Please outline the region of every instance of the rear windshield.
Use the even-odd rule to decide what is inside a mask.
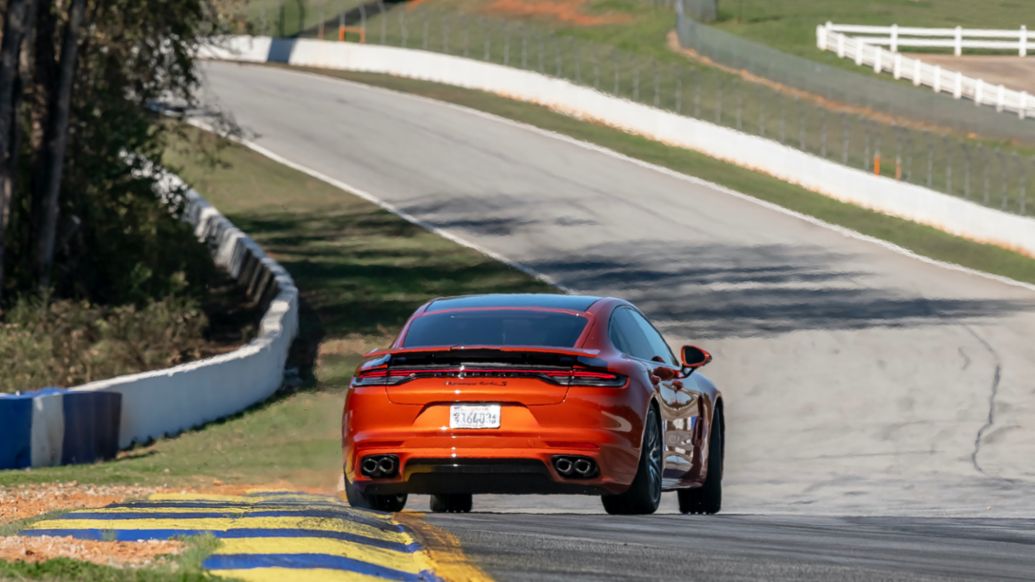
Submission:
[[[450,346],[467,345],[572,347],[587,323],[585,318],[573,314],[528,310],[474,310],[428,314],[413,320],[403,340],[403,347]]]

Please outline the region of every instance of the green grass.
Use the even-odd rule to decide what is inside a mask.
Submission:
[[[977,243],[951,235],[939,230],[844,203],[762,174],[741,168],[689,150],[669,146],[611,128],[578,120],[535,105],[504,98],[493,94],[423,81],[374,74],[308,69],[313,72],[434,98],[502,116],[602,146],[633,157],[723,185],[752,196],[901,246],[922,255],[1035,284],[1035,260],[995,246]]]
[[[92,582],[186,582],[198,580],[212,580],[216,579],[201,568],[202,562],[215,548],[218,542],[213,536],[196,536],[184,539],[186,546],[184,553],[160,558],[146,568],[122,568],[99,565],[88,562],[62,558],[46,560],[38,563],[20,562],[0,562],[0,580],[88,580]]]
[[[205,486],[217,479],[226,483],[268,484],[283,481],[298,486],[335,486],[340,469],[340,418],[345,384],[364,352],[386,345],[411,312],[423,302],[436,296],[495,291],[546,291],[550,288],[524,274],[413,225],[361,199],[271,161],[240,146],[220,143],[222,164],[213,168],[192,152],[217,146],[216,137],[191,129],[189,142],[179,143],[167,158],[193,185],[276,258],[293,275],[302,295],[301,332],[291,364],[302,367],[308,386],[301,392],[274,400],[233,418],[126,453],[116,462],[15,471],[0,471],[0,486],[52,481],[181,486]]]
[[[814,59],[842,60],[824,55],[816,47],[815,29],[817,25],[830,21],[841,24],[862,24],[888,26],[954,27],[1018,29],[1021,24],[1035,27],[1035,3],[1021,0],[871,0],[863,2],[856,0],[720,0],[720,19],[714,26],[790,53]]]
[[[334,18],[339,14],[365,3],[365,0],[248,0],[243,8],[242,17],[249,23],[256,34],[266,34],[278,36],[290,36],[309,29],[315,29],[320,23]],[[327,34],[331,34],[330,29],[326,29]]]

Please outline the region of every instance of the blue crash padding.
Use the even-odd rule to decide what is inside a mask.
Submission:
[[[119,432],[121,413],[121,394],[114,392],[76,392],[70,391],[64,393],[62,403],[65,422],[61,461],[62,464],[90,463],[115,458],[119,448]]]
[[[33,411],[32,396],[27,394],[19,395],[0,394],[0,469],[23,468],[31,466],[31,430]]]

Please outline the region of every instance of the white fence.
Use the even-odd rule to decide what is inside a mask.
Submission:
[[[965,49],[975,49],[985,51],[1007,51],[1025,57],[1035,42],[1035,32],[1029,32],[1024,24],[1014,30],[990,29],[969,29],[961,27],[946,28],[901,27],[897,25],[886,26],[846,25],[827,22],[824,26],[827,31],[850,35],[870,45],[887,46],[893,52],[897,52],[901,47],[912,48],[951,48],[956,56],[961,56]],[[981,9],[976,4],[974,9]]]
[[[974,101],[975,105],[993,106],[998,110],[1017,114],[1022,119],[1035,114],[1035,98],[1026,92],[1013,90],[999,84],[992,84],[937,65],[926,63],[921,60],[904,56],[893,49],[903,44],[894,45],[892,50],[886,49],[866,37],[849,36],[843,29],[868,29],[880,27],[846,26],[828,24],[817,26],[817,46],[822,50],[834,52],[841,58],[852,59],[857,65],[872,67],[875,73],[889,72],[897,79],[908,79],[918,86],[928,86],[936,92],[951,94],[955,99],[968,99]],[[948,29],[929,29],[934,30],[952,30]]]
[[[270,300],[256,337],[246,346],[229,353],[167,369],[134,374],[96,382],[78,387],[72,391],[115,391],[122,395],[119,445],[123,448],[180,432],[239,412],[269,397],[282,385],[284,366],[298,326],[298,292],[290,275],[254,242],[194,190],[187,192],[186,220],[193,226],[198,237],[208,243],[216,264],[227,271],[256,299],[262,298]],[[170,184],[178,184],[178,179],[170,176]]]
[[[537,73],[459,57],[412,49],[310,40],[295,40],[237,36],[205,48],[202,56],[233,61],[287,63],[293,65],[380,73],[420,79],[497,93],[521,100],[540,104],[570,115],[591,120],[669,144],[690,149],[794,183],[836,199],[942,229],[953,234],[1014,249],[1035,256],[1035,219],[1011,214],[918,186],[845,166],[771,140],[627,100],[564,80]]]

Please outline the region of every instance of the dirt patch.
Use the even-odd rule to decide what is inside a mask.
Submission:
[[[65,509],[80,509],[101,507],[133,498],[142,498],[162,490],[158,488],[147,487],[89,485],[67,482],[69,483],[39,484],[0,488],[0,524],[7,523]]]
[[[625,23],[633,19],[631,15],[614,12],[610,12],[599,14],[590,14],[585,11],[587,0],[494,0],[484,7],[484,11],[523,17],[536,17],[550,19],[567,24],[578,26],[596,26]]]
[[[143,566],[160,556],[183,552],[184,545],[181,541],[151,540],[132,542],[112,542],[81,540],[70,537],[38,537],[12,536],[0,538],[0,560],[11,561],[38,562],[56,558],[66,558],[90,562],[110,566]]]

